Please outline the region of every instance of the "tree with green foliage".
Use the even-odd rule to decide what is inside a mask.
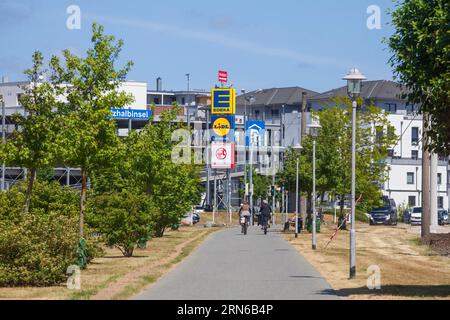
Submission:
[[[409,103],[420,105],[420,112],[431,116],[430,123],[424,128],[429,128],[428,135],[431,139],[431,149],[438,153],[445,154],[450,154],[450,39],[449,31],[450,19],[450,2],[446,0],[396,0],[396,10],[390,13],[392,17],[392,24],[395,29],[394,34],[387,40],[392,56],[389,61],[398,80],[409,89],[407,96]]]
[[[132,62],[127,62],[123,69],[116,70],[117,61],[123,45],[122,40],[116,41],[115,37],[104,34],[104,28],[94,23],[92,27],[92,47],[87,50],[86,57],[82,58],[74,55],[68,50],[64,50],[64,67],[56,56],[52,58],[51,65],[56,78],[61,82],[66,84],[65,89],[66,102],[60,110],[64,120],[62,134],[65,141],[65,147],[63,151],[63,159],[66,164],[81,168],[80,219],[80,236],[83,237],[84,218],[87,184],[87,180],[91,173],[97,169],[108,166],[114,162],[118,140],[115,121],[111,117],[111,108],[121,108],[133,101],[131,96],[119,91],[120,82],[124,80],[132,65]]]
[[[86,218],[87,224],[101,233],[103,239],[108,246],[115,247],[119,249],[125,257],[132,257],[135,247],[141,243],[150,239],[152,232],[152,221],[150,211],[151,203],[148,197],[144,194],[130,188],[119,192],[107,192],[90,197],[88,204],[88,208]]]
[[[17,125],[11,137],[7,141],[5,148],[9,164],[28,168],[26,197],[24,208],[25,212],[29,212],[30,206],[30,201],[37,170],[51,167],[56,163],[57,157],[61,149],[61,143],[59,133],[60,128],[57,114],[54,112],[58,105],[57,98],[60,91],[57,86],[50,82],[46,81],[42,81],[45,70],[43,70],[43,56],[41,52],[37,51],[32,56],[33,66],[25,72],[30,83],[23,87],[24,94],[20,96],[20,102],[25,111],[25,116],[17,113],[13,115],[13,120]]]
[[[322,127],[316,141],[316,188],[319,194],[327,192],[331,195],[339,196],[341,200],[341,216],[342,216],[345,196],[350,193],[351,183],[351,158],[352,130],[351,101],[347,98],[338,98],[333,101],[334,105],[314,115],[318,118]],[[385,114],[381,109],[373,106],[366,106],[357,115],[356,193],[361,199],[359,207],[367,210],[378,205],[382,195],[380,186],[387,180],[387,166],[384,161],[387,157],[387,151],[395,144],[397,137]],[[299,157],[299,187],[301,192],[306,192],[309,196],[312,191],[312,144],[311,137],[307,136],[302,143],[303,149]],[[296,160],[298,156],[294,150],[289,150],[286,155],[285,169],[279,174],[279,179],[289,191],[295,190],[296,176]]]
[[[172,161],[172,152],[180,141],[171,141],[175,130],[185,128],[180,124],[174,124],[179,108],[175,105],[172,109],[160,115],[160,121],[145,126],[141,132],[132,132],[129,138],[127,153],[131,159],[131,171],[137,184],[150,198],[152,205],[152,217],[154,224],[155,237],[162,237],[166,228],[169,226],[178,224],[185,213],[189,211],[193,205],[199,202],[201,193],[200,184],[200,172],[199,167],[192,164],[180,164]],[[192,159],[191,153],[187,159]]]

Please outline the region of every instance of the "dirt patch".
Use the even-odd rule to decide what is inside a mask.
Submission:
[[[426,245],[430,246],[433,251],[441,255],[450,257],[450,233],[448,234],[431,234],[427,236],[426,236],[422,239],[422,243]]]
[[[362,223],[357,223],[356,230],[357,258],[356,256],[357,276],[355,280],[349,280],[349,231],[340,231],[335,239],[325,248],[335,230],[335,225],[332,224],[331,217],[325,216],[326,220],[317,236],[317,250],[311,250],[311,234],[302,232],[296,240],[292,234],[286,234],[285,237],[322,275],[328,281],[338,294],[347,299],[450,299],[450,258],[435,254],[429,247],[421,243],[420,236],[409,232],[410,225],[400,224],[396,227],[386,226],[372,226]],[[373,268],[379,268],[381,290],[369,290],[367,286]]]

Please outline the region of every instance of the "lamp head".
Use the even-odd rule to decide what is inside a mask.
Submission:
[[[311,137],[316,138],[318,137],[321,126],[319,122],[315,119],[313,119],[311,124],[308,125],[309,133]]]
[[[296,152],[300,152],[304,149],[303,148],[298,142],[296,145],[291,148]]]
[[[361,91],[361,87],[362,81],[368,79],[356,68],[352,68],[348,73],[348,74],[342,79],[347,81],[347,86],[348,94],[352,95],[354,97],[360,95]]]

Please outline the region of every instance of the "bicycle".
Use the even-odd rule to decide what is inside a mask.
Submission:
[[[245,235],[247,235],[247,231],[248,227],[247,218],[244,216],[242,216],[240,221],[242,228],[241,234],[242,232]]]

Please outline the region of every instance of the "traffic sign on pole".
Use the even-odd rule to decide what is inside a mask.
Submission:
[[[263,146],[264,144],[265,122],[263,121],[247,121],[246,124],[245,132],[246,142],[246,146]]]
[[[224,143],[212,142],[211,145],[211,167],[215,169],[233,169],[235,166],[235,143]]]

